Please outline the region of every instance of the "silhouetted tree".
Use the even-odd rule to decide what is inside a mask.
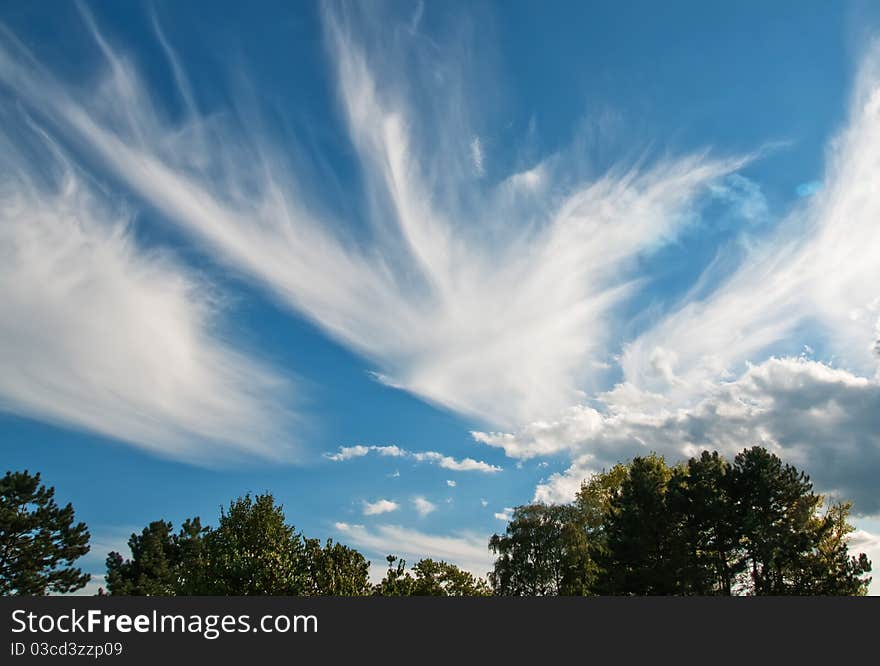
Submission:
[[[677,593],[689,595],[730,595],[735,582],[746,566],[739,543],[738,517],[733,514],[736,510],[731,497],[731,482],[730,465],[716,452],[704,451],[699,458],[691,458],[686,464],[674,468],[665,500],[673,522],[675,548],[673,553]]]
[[[384,596],[487,596],[492,593],[486,581],[452,564],[427,558],[419,560],[412,568],[412,574],[406,571],[406,561],[390,554],[386,559],[389,566],[385,578],[375,587],[374,594]]]

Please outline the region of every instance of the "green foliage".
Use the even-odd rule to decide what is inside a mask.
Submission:
[[[602,562],[606,575],[600,591],[614,594],[624,592],[634,594],[669,594],[675,592],[673,519],[666,505],[666,492],[672,473],[663,458],[653,455],[646,457],[637,457],[632,462],[617,494],[611,500],[606,518],[607,550]]]
[[[580,514],[576,506],[532,504],[516,508],[504,535],[492,535],[488,546],[497,557],[489,579],[496,593],[508,596],[578,595],[587,593],[587,583],[594,569],[588,539]]]
[[[369,564],[359,552],[329,539],[323,547],[317,539],[306,539],[286,522],[282,508],[269,493],[255,496],[249,494],[232,501],[227,509],[222,509],[217,528],[202,527],[199,518],[187,520],[176,535],[171,523],[159,520],[152,523],[130,539],[131,559],[125,559],[118,553],[111,553],[107,559],[107,584],[109,593],[119,595],[295,595],[354,596],[370,594]]]
[[[492,592],[485,580],[476,577],[452,564],[427,558],[418,561],[412,568],[413,575],[406,571],[406,561],[389,554],[387,558],[389,567],[385,577],[375,588],[374,593],[381,596],[489,596]]]
[[[372,587],[369,581],[369,562],[358,551],[328,539],[322,549],[319,539],[306,539],[306,559],[309,569],[308,583],[306,593],[315,596],[363,596],[371,594]]]
[[[746,563],[740,552],[740,535],[735,505],[732,497],[730,465],[715,452],[704,451],[699,458],[692,458],[684,465],[675,468],[666,495],[667,508],[674,520],[677,593],[699,595],[731,595],[734,582],[745,569]]]
[[[204,567],[201,577],[204,594],[231,595],[301,595],[306,593],[308,586],[308,572],[305,543],[302,535],[286,523],[282,507],[276,504],[272,495],[267,493],[253,497],[248,494],[231,502],[228,509],[222,509],[218,527],[205,534],[204,555]]]
[[[871,564],[865,555],[850,556],[845,537],[854,529],[848,522],[850,504],[835,504],[823,511],[824,498],[814,492],[808,477],[759,446],[742,451],[730,464],[717,454],[707,452],[672,469],[656,454],[636,458],[627,466],[620,465],[585,482],[573,504],[564,506],[529,505],[517,508],[505,534],[492,536],[488,547],[498,555],[490,580],[496,593],[511,595],[578,594],[681,595],[789,595],[798,594],[855,595],[866,594]]]
[[[406,570],[406,560],[400,559],[393,555],[389,555],[385,558],[388,563],[388,569],[386,575],[379,584],[374,587],[374,594],[380,596],[413,596],[414,579]]]
[[[673,468],[655,454],[635,458],[584,481],[573,503],[566,505],[532,504],[516,508],[504,534],[491,536],[488,547],[497,556],[488,583],[449,563],[424,558],[407,571],[406,562],[389,554],[387,574],[375,588],[369,584],[369,563],[355,550],[329,540],[306,539],[286,522],[283,511],[270,494],[240,497],[222,512],[217,529],[203,528],[197,518],[186,522],[175,535],[171,524],[158,520],[130,539],[131,560],[112,552],[108,560],[108,586],[113,594],[222,594],[440,596],[525,595],[793,595],[865,595],[872,565],[864,554],[850,555],[847,545],[851,504],[841,503],[825,507],[824,498],[813,492],[809,478],[762,447],[753,447],[739,453],[731,464],[715,452],[706,452]]]
[[[141,534],[132,534],[128,542],[132,555],[131,559],[124,559],[120,553],[111,551],[106,561],[107,570],[106,579],[108,591],[115,595],[168,596],[180,594],[197,594],[202,592],[201,575],[203,570],[204,536],[208,530],[201,526],[199,518],[185,521],[178,534],[173,534],[173,524],[165,521],[154,521],[142,530]]]
[[[54,488],[40,484],[40,474],[31,475],[27,472],[9,472],[0,481],[0,595],[44,595],[50,592],[65,593],[82,588],[91,578],[73,565],[74,561],[89,551],[89,533],[84,523],[75,523],[74,509],[71,504],[59,508],[54,498]]]

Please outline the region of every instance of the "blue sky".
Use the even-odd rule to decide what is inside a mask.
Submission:
[[[3,322],[0,327],[0,445],[6,467],[39,470],[91,527],[95,544],[87,566],[100,576],[106,551],[155,518],[216,520],[219,506],[245,492],[272,491],[299,530],[356,545],[371,557],[378,575],[385,553],[441,556],[483,574],[490,562],[485,542],[512,506],[534,500],[565,501],[588,474],[651,449],[677,460],[705,447],[732,453],[759,442],[810,472],[820,491],[856,501],[856,544],[880,560],[880,422],[880,226],[880,75],[876,9],[861,3],[672,3],[659,12],[655,3],[369,3],[53,3],[2,3],[0,7],[0,238]]]

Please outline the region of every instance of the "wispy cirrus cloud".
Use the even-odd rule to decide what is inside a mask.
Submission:
[[[406,458],[419,462],[427,462],[448,470],[464,472],[473,471],[485,473],[494,473],[502,471],[501,467],[467,457],[462,459],[458,459],[435,451],[413,452],[394,445],[381,446],[375,445],[367,446],[359,445],[348,447],[340,447],[336,453],[324,453],[327,459],[337,462],[363,457],[373,453],[383,456],[398,458]]]
[[[798,349],[807,329],[824,343],[837,365],[870,376],[876,376],[879,358],[876,352],[880,314],[880,263],[878,259],[880,200],[876,184],[880,175],[880,44],[874,44],[867,52],[856,80],[848,124],[829,145],[822,188],[794,207],[770,237],[753,242],[736,270],[721,278],[714,289],[699,284],[681,306],[626,346],[621,360],[626,382],[640,389],[676,395],[686,400],[718,379],[741,373],[746,361],[760,361],[774,345],[787,342]]]
[[[355,245],[343,231],[350,226],[318,214],[289,159],[272,146],[277,142],[234,115],[200,114],[173,50],[159,33],[188,113],[174,122],[149,91],[132,64],[102,36],[86,13],[87,23],[104,56],[105,70],[100,85],[85,92],[59,81],[8,35],[0,46],[0,81],[58,135],[207,247],[222,261],[261,283],[300,314],[377,365],[384,380],[441,406],[498,426],[512,427],[559,411],[579,400],[594,383],[597,361],[606,356],[614,326],[612,312],[635,288],[634,259],[672,238],[691,220],[710,184],[744,164],[742,159],[714,159],[698,153],[615,170],[589,181],[567,182],[565,159],[549,160],[492,185],[474,178],[473,137],[455,77],[447,77],[448,86],[424,99],[404,83],[403,54],[383,51],[370,43],[368,20],[328,8],[324,13],[328,49],[338,73],[339,97],[347,130],[363,175],[362,211],[368,239]],[[421,63],[429,57],[417,32],[404,30],[394,43]],[[421,112],[432,104],[445,111],[435,117]],[[485,146],[478,144],[481,167],[486,159]]]
[[[0,410],[93,431],[137,445],[158,454],[210,465],[255,455],[272,459],[292,458],[295,450],[284,430],[293,420],[276,395],[292,388],[265,366],[232,347],[218,329],[222,300],[202,277],[183,266],[171,253],[143,248],[134,239],[132,213],[72,165],[67,155],[25,114],[4,107],[0,143],[0,359]]]
[[[484,576],[492,569],[493,561],[487,546],[488,537],[471,533],[462,533],[451,535],[443,535],[431,534],[397,525],[381,525],[370,527],[342,522],[336,522],[335,527],[340,536],[340,540],[365,551],[368,556],[381,563],[389,553],[405,558],[410,565],[427,556],[452,563],[478,576]],[[381,573],[371,568],[371,575],[381,577]]]
[[[811,473],[820,490],[854,501],[857,514],[880,514],[875,478],[880,471],[880,356],[877,352],[880,327],[880,228],[876,223],[880,202],[880,51],[876,44],[866,52],[856,83],[848,123],[830,144],[821,188],[811,188],[810,196],[797,203],[771,233],[751,240],[737,263],[722,255],[679,304],[625,346],[619,361],[624,380],[589,404],[575,405],[558,417],[533,422],[511,432],[474,432],[477,441],[504,449],[508,455],[521,458],[562,454],[574,458],[570,468],[537,486],[536,501],[569,501],[587,476],[631,456],[655,450],[677,460],[702,448],[714,448],[730,455],[751,444],[764,444]],[[824,362],[805,357],[814,355],[813,346],[821,346]],[[806,356],[791,356],[808,341]]]

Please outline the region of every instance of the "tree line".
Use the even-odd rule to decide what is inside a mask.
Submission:
[[[113,551],[106,558],[105,594],[122,595],[490,596],[589,595],[865,595],[872,565],[864,553],[852,555],[848,549],[850,502],[829,503],[814,491],[808,476],[760,446],[743,450],[731,462],[712,451],[671,467],[658,455],[641,456],[585,479],[572,504],[532,504],[516,507],[504,533],[491,536],[487,547],[495,556],[493,569],[482,579],[448,562],[425,557],[408,568],[405,561],[389,554],[385,576],[375,585],[369,579],[370,562],[357,550],[331,540],[308,538],[288,523],[282,508],[270,493],[241,496],[222,509],[216,527],[204,526],[198,517],[185,520],[176,532],[171,522],[158,519],[130,537],[128,557]],[[59,507],[52,489],[42,485],[39,474],[8,472],[0,482],[0,595],[34,595],[71,592],[82,588],[91,578],[74,565],[90,549],[87,525],[75,522],[73,506]]]

